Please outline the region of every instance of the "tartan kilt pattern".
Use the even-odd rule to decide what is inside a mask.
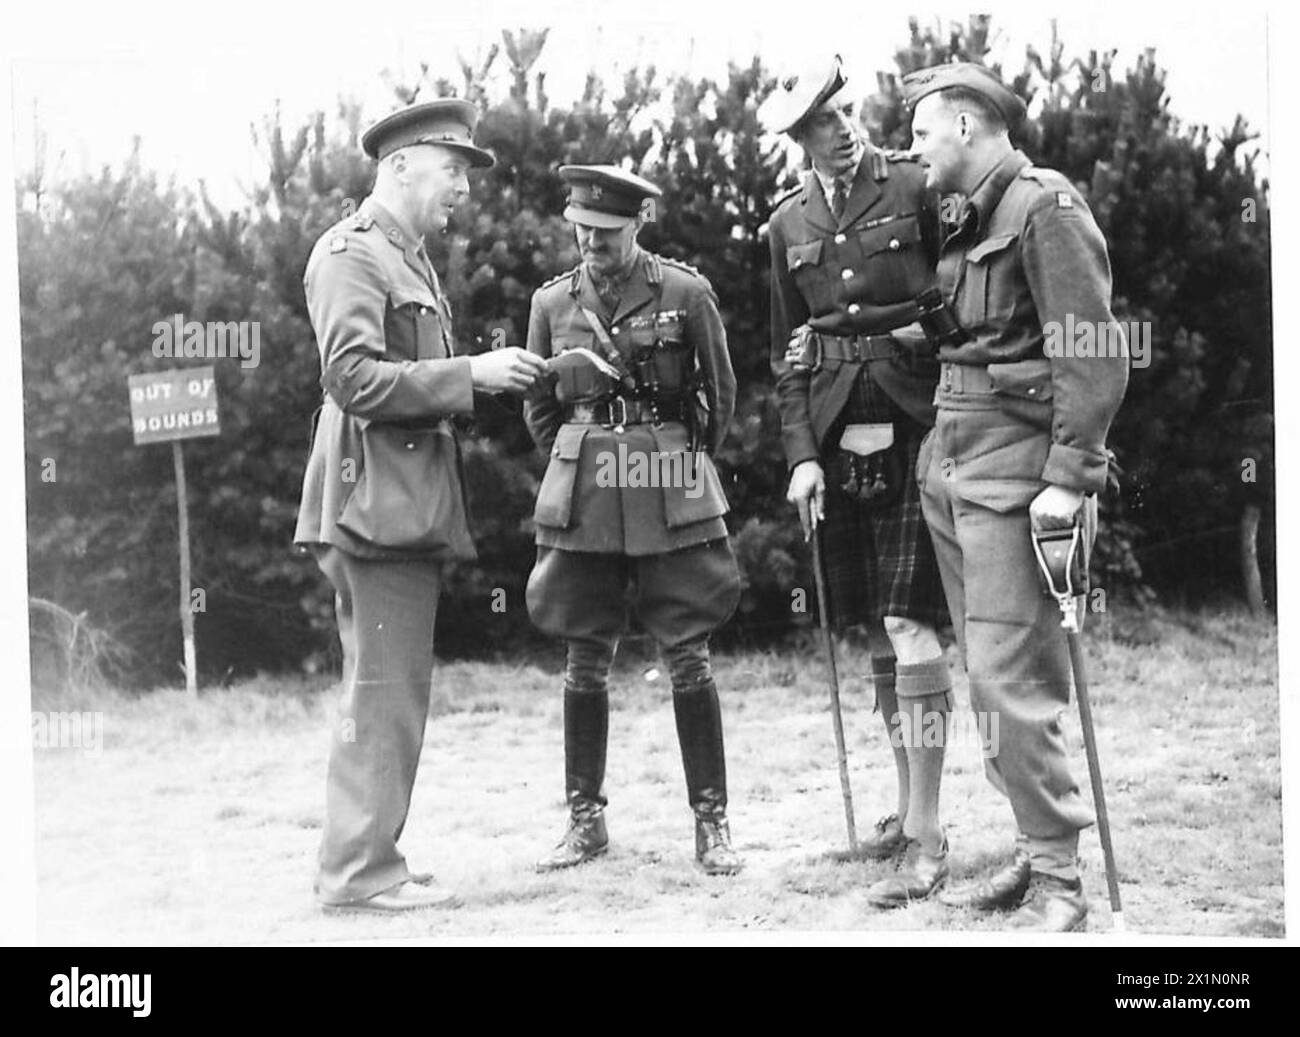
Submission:
[[[887,615],[909,618],[938,628],[948,624],[948,612],[935,555],[921,508],[920,493],[915,474],[919,445],[929,429],[912,419],[870,378],[865,364],[845,405],[827,435],[821,462],[828,474],[821,548],[832,622],[836,628],[876,621]],[[878,423],[888,421],[894,423],[895,449],[901,455],[902,493],[886,506],[851,499],[836,485],[832,485],[831,465],[843,427],[849,423]]]

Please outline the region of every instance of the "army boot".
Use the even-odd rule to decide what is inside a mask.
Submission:
[[[574,866],[603,855],[608,849],[608,836],[604,818],[604,808],[601,803],[582,797],[574,797],[570,803],[570,816],[564,836],[551,853],[537,862],[536,871],[543,872],[558,870]]]
[[[604,854],[609,846],[604,814],[607,801],[602,793],[608,731],[608,691],[575,691],[566,686],[564,708],[566,772],[566,795],[570,813],[565,834],[551,853],[536,863],[537,870],[545,872],[574,866]]]
[[[1081,931],[1086,929],[1087,903],[1079,877],[1069,880],[1038,872],[1031,872],[1027,889],[1022,905],[1008,920],[1007,929],[1024,932],[1058,932]]]
[[[695,853],[697,862],[706,873],[712,875],[733,874],[742,869],[742,861],[732,848],[726,812],[727,802],[725,760],[719,700],[714,682],[710,678],[687,690],[674,690],[673,698],[675,718],[684,767],[689,802],[695,815]]]
[[[1012,910],[1019,906],[1024,899],[1030,884],[1030,864],[1028,855],[1019,849],[1011,861],[991,875],[959,887],[942,891],[937,899],[947,906],[985,912]]]
[[[885,909],[907,906],[910,902],[928,899],[943,886],[949,876],[948,843],[945,836],[936,854],[926,852],[921,841],[905,837],[904,843],[894,858],[895,873],[876,882],[867,891],[867,901],[874,907]]]
[[[706,873],[712,875],[735,874],[742,869],[743,863],[731,846],[729,826],[725,813],[725,803],[718,802],[717,790],[703,789],[700,802],[694,804],[695,822],[695,853],[697,862]]]
[[[889,860],[903,847],[905,840],[902,829],[902,821],[897,813],[892,813],[876,821],[869,833],[860,837],[857,842],[857,855],[874,860]]]

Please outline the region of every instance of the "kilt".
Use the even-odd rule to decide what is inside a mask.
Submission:
[[[828,473],[821,546],[832,623],[838,628],[860,623],[877,622],[886,615],[911,619],[937,628],[948,624],[948,614],[933,546],[922,513],[919,487],[915,475],[919,446],[928,429],[908,415],[868,375],[864,364],[844,407],[828,433],[823,449],[822,466]],[[902,492],[886,505],[847,497],[829,474],[843,427],[847,424],[892,422],[902,473]]]

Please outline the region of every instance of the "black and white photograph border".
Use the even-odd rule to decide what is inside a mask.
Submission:
[[[5,580],[0,630],[14,693],[0,703],[0,787],[13,832],[0,859],[0,939],[17,945],[424,943],[1024,944],[1023,910],[980,912],[949,897],[1028,849],[1049,915],[1086,900],[1086,922],[1053,943],[1273,945],[1294,943],[1297,658],[1286,628],[1294,609],[1295,408],[1263,406],[1297,365],[1272,349],[1273,297],[1286,301],[1297,152],[1284,101],[1300,91],[1284,52],[1300,22],[1281,5],[860,4],[829,0],[814,11],[665,0],[646,12],[598,3],[485,2],[459,13],[398,0],[332,13],[236,1],[217,10],[50,4],[14,15],[0,102],[0,313],[11,376],[0,380]],[[793,498],[821,447],[828,493],[922,475],[911,519],[923,533],[967,465],[964,504],[1042,519],[1050,502],[994,486],[979,457],[910,446],[903,405],[855,395],[843,422],[893,422],[889,445],[836,467],[805,421],[824,366],[909,328],[841,335],[834,307],[873,292],[835,236],[859,215],[842,213],[804,115],[854,127],[884,171],[879,217],[846,234],[855,256],[929,248],[943,315],[964,341],[918,307],[909,369],[932,384],[979,338],[964,284],[944,280],[988,229],[960,188],[1000,124],[1009,90],[1029,103],[1011,136],[1052,205],[1044,226],[1079,234],[1050,271],[1069,270],[1074,291],[1103,266],[1104,304],[1129,348],[1099,477],[1096,543],[1067,610],[1039,594],[1039,613],[1083,618],[1081,632],[1053,631],[1072,693],[1046,726],[1078,787],[1020,803],[1022,821],[1035,810],[1088,818],[1063,857],[1059,838],[1015,841],[1017,698],[965,674],[980,645],[968,600],[964,646],[950,622],[885,621],[880,563],[864,563],[829,503],[809,539]],[[363,475],[429,449],[428,474],[445,481],[385,513],[378,495],[309,518],[303,479],[354,450]],[[599,498],[659,508],[648,532],[667,546],[588,556]],[[906,703],[951,702],[935,816],[904,805],[928,727]],[[604,378],[610,332],[655,347],[614,403],[561,402]],[[337,329],[359,317],[337,270],[379,272],[379,334],[366,358]],[[638,469],[619,453],[614,485],[573,483],[604,442],[648,445],[698,465]],[[992,67],[1006,88],[954,68],[973,115],[933,103],[929,81],[904,74],[955,57]],[[640,388],[678,373],[663,357],[690,346],[693,391],[681,422]],[[1025,282],[1024,249],[994,245],[979,306]],[[594,629],[630,594],[637,608],[610,659],[572,626]],[[423,735],[364,749],[367,727],[414,703]],[[879,661],[896,655],[900,711],[892,729],[878,707],[894,694]],[[844,265],[832,292],[790,261]],[[434,650],[432,686],[392,674]],[[613,598],[600,596],[610,569],[573,558],[623,558]],[[408,695],[367,714],[367,682]],[[360,805],[362,777],[406,788]],[[822,206],[826,232],[776,212]],[[899,908],[882,907],[900,879],[922,884]],[[434,620],[438,634],[415,646],[400,627]],[[1048,575],[1080,578],[1044,540]],[[437,540],[392,548],[383,525]],[[654,320],[625,314],[627,298],[643,290]],[[1010,387],[1016,415],[1051,406]],[[1075,383],[1101,411],[1106,377]],[[1099,371],[1104,350],[1056,367]],[[591,363],[552,364],[581,340]],[[1010,610],[1019,562],[1003,560]]]

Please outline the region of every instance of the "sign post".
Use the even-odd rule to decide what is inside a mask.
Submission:
[[[191,599],[191,573],[187,491],[182,440],[220,435],[218,401],[213,366],[136,374],[128,378],[134,439],[136,446],[171,441],[177,492],[180,577],[180,607],[187,692],[197,697],[197,668],[194,635],[194,611]]]

